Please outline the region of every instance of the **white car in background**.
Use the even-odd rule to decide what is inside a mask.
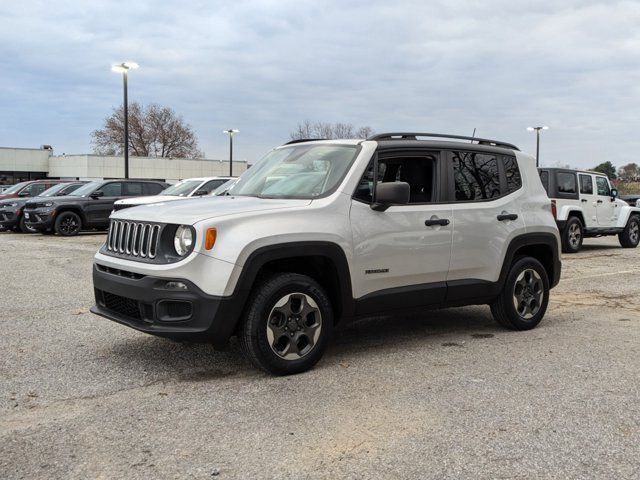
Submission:
[[[192,178],[183,180],[171,186],[154,196],[148,196],[129,198],[115,202],[113,212],[131,207],[142,205],[169,202],[182,199],[218,194],[223,193],[225,189],[230,188],[235,181],[236,177],[202,177],[198,178]]]

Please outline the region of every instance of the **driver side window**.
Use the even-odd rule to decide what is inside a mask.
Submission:
[[[596,177],[597,193],[598,195],[603,196],[610,196],[611,192],[608,180],[604,177]]]
[[[122,184],[119,182],[111,182],[113,183],[108,183],[104,185],[99,189],[103,194],[104,197],[114,197],[122,195]]]

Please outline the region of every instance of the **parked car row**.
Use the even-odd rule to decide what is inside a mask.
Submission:
[[[145,180],[111,180],[88,182],[68,182],[52,180],[26,182],[7,192],[4,200],[0,200],[0,230],[14,230],[26,233],[54,233],[64,236],[73,236],[84,230],[106,230],[109,225],[109,217],[113,210],[138,205],[171,201],[192,196],[210,195],[221,186],[230,182],[231,177],[209,177],[205,178],[189,179],[172,186],[164,182]],[[43,190],[50,185],[49,190]]]

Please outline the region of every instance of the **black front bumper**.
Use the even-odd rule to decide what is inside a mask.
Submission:
[[[224,347],[233,332],[239,316],[232,297],[220,297],[207,295],[192,283],[187,280],[144,276],[95,264],[92,271],[96,304],[91,308],[91,312],[143,332],[172,339],[210,342],[217,348]],[[188,290],[166,290],[166,282],[181,282],[187,286]]]
[[[18,224],[20,216],[20,212],[12,211],[8,211],[0,211],[0,229],[6,230],[10,230],[15,228]]]
[[[35,209],[24,210],[25,218],[25,222],[29,227],[34,228],[41,231],[46,230],[52,229],[54,225],[55,217],[55,210]]]

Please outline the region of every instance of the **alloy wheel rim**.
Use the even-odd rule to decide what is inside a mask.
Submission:
[[[638,223],[639,222],[632,222],[631,227],[630,225],[629,235],[630,239],[633,243],[637,243],[640,236],[640,227]]]
[[[78,223],[71,217],[69,217],[64,219],[61,223],[61,229],[64,233],[68,233],[67,234],[76,232],[78,228]]]
[[[276,302],[269,315],[266,328],[267,339],[273,352],[281,358],[288,360],[296,360],[307,356],[314,348],[320,336],[322,325],[322,317],[318,305],[309,295],[302,293],[292,293],[284,296]]]
[[[580,226],[576,223],[574,223],[570,226],[569,231],[569,242],[571,246],[575,248],[579,246],[579,244],[581,237],[581,231]]]
[[[535,316],[539,311],[542,305],[544,298],[544,290],[541,276],[533,269],[526,269],[520,273],[516,279],[513,291],[513,304],[519,316],[524,319],[529,319]]]

